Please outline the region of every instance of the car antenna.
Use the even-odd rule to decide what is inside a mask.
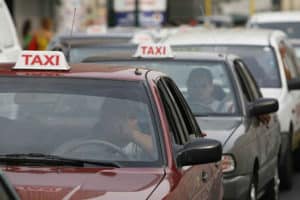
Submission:
[[[73,16],[71,29],[70,36],[71,39],[69,43],[68,42],[68,47],[67,56],[66,56],[69,62],[70,60],[70,52],[72,47],[71,43],[74,30],[75,20],[77,8],[75,6],[74,11],[74,12]]]

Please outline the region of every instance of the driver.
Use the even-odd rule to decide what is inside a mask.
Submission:
[[[135,103],[116,100],[111,100],[103,104],[100,118],[101,120],[97,126],[97,132],[98,138],[103,139],[116,145],[126,154],[133,160],[145,160],[145,155],[152,155],[154,151],[154,146],[152,138],[150,133],[145,133],[145,130],[140,127],[139,123],[140,117],[139,115],[141,111],[138,110],[138,105],[132,105]]]
[[[203,112],[216,112],[220,106],[221,105],[221,101],[215,98],[215,89],[211,72],[209,70],[202,68],[198,68],[191,71],[188,80],[187,79],[188,96],[187,100],[188,100],[190,106],[193,111],[195,110],[204,109]]]

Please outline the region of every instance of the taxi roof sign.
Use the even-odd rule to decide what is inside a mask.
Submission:
[[[67,71],[65,70],[70,70],[70,66],[69,66],[63,53],[59,51],[22,51],[13,69],[32,70],[62,70]]]
[[[173,58],[174,56],[171,48],[169,45],[161,44],[143,44],[139,45],[136,52],[133,57],[150,58]]]

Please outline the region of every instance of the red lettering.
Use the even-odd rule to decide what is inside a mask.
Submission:
[[[60,61],[60,57],[58,56],[56,56],[56,65],[59,65]]]
[[[25,65],[29,65],[29,58],[33,56],[31,55],[29,55],[23,54],[22,57],[25,58]]]
[[[55,56],[57,61],[57,57],[58,56],[53,55],[51,56],[45,55],[46,61],[44,64],[45,65],[55,65],[55,62],[53,62],[53,58],[55,58]],[[58,65],[57,63],[56,65]]]
[[[142,48],[142,53],[143,55],[147,53],[146,52],[147,47],[145,46],[140,47]]]
[[[37,65],[35,64],[42,65],[43,65],[42,61],[39,55],[36,55],[33,59],[31,63],[31,65]]]
[[[154,55],[154,51],[152,47],[149,47],[147,54],[149,54]]]
[[[157,54],[161,55],[162,54],[161,51],[162,47],[156,47],[156,55],[159,55]]]
[[[166,55],[166,47],[163,47],[163,54]]]

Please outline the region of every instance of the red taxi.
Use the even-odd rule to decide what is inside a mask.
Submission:
[[[86,199],[208,199],[215,200],[223,198],[222,176],[220,165],[222,150],[221,144],[217,141],[204,138],[184,98],[172,80],[162,73],[138,68],[108,67],[90,64],[81,64],[69,66],[61,52],[44,52],[24,51],[16,64],[0,64],[0,165],[5,175],[13,185],[21,199],[27,200],[48,199],[59,199],[63,200]]]

